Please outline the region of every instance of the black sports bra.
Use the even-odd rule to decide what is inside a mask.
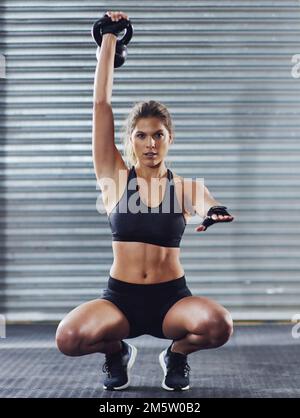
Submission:
[[[141,199],[139,194],[135,167],[133,166],[129,172],[126,188],[120,200],[109,214],[108,218],[112,233],[112,241],[119,241],[142,242],[167,247],[179,247],[182,236],[186,226],[186,221],[179,204],[176,194],[173,175],[168,168],[167,176],[168,180],[164,197],[160,205],[154,208],[146,206]]]

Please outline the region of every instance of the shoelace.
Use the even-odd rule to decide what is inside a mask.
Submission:
[[[112,375],[112,371],[115,370],[119,370],[120,366],[118,359],[120,362],[121,358],[121,352],[118,352],[110,355],[106,355],[106,359],[102,367],[102,371],[105,373],[107,373],[110,378]]]
[[[173,373],[179,371],[177,372],[182,372],[183,370],[183,375],[186,377],[190,371],[191,370],[190,366],[186,363],[187,364],[179,364],[171,365],[168,370],[169,373]]]
[[[187,377],[188,373],[191,369],[187,362],[187,358],[186,356],[180,357],[176,356],[175,358],[171,359],[171,363],[168,368],[168,373],[180,372],[181,373],[183,372],[184,377]]]

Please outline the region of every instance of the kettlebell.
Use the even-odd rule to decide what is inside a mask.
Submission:
[[[129,20],[129,25],[124,29],[125,33],[121,40],[117,40],[114,61],[114,68],[117,68],[123,65],[127,57],[127,45],[132,37],[133,29],[131,24]],[[102,26],[109,24],[113,24],[109,16],[105,15],[94,23],[91,33],[94,40],[97,45],[101,47],[103,35],[102,37]]]

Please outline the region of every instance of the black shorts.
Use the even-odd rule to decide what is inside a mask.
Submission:
[[[164,335],[162,329],[163,320],[168,310],[179,300],[192,294],[186,284],[185,276],[166,282],[151,284],[140,284],[130,283],[118,280],[109,276],[107,288],[103,289],[100,299],[105,299],[115,304],[123,313],[129,322],[130,326],[130,334],[126,338],[134,338],[141,335],[148,334],[159,338],[168,339]]]

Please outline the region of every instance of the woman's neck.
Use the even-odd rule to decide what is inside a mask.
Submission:
[[[167,169],[165,165],[163,164],[159,166],[153,167],[141,166],[137,163],[134,167],[137,176],[142,178],[146,180],[148,182],[150,182],[152,178],[157,178],[159,179],[167,176]]]

